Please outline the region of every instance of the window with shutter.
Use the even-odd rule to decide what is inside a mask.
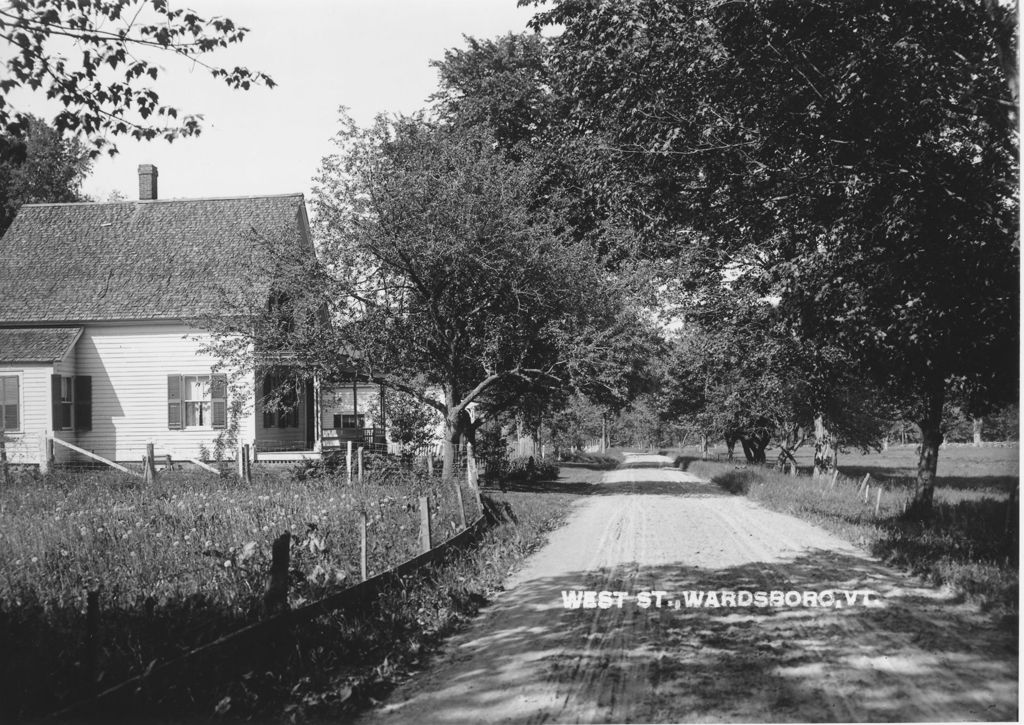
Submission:
[[[52,422],[53,430],[91,430],[91,410],[92,406],[91,385],[91,376],[70,376],[52,375],[51,379],[52,411]]]
[[[20,430],[20,379],[18,375],[2,375],[0,379],[0,428],[9,431],[15,431]]]

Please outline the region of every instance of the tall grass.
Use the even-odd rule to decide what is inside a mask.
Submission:
[[[385,483],[370,475],[364,485],[348,485],[335,476],[322,476],[298,482],[287,472],[257,470],[252,485],[201,473],[169,472],[147,486],[138,479],[110,472],[58,473],[41,478],[23,477],[0,493],[0,719],[41,711],[45,706],[80,696],[144,670],[152,660],[170,658],[259,618],[273,540],[286,531],[292,533],[290,601],[294,606],[356,583],[360,577],[360,518],[367,515],[369,576],[382,572],[418,553],[419,496],[431,497],[433,542],[440,542],[457,531],[458,513],[454,486],[414,473],[397,482],[392,474]],[[87,594],[98,590],[100,611],[96,668],[85,667]],[[474,494],[462,490],[468,521],[479,515]]]
[[[967,488],[959,478],[956,487],[943,486],[940,479],[932,512],[927,518],[905,514],[914,492],[912,479],[896,477],[873,481],[869,498],[865,499],[860,478],[840,476],[833,488],[828,478],[816,479],[809,476],[787,476],[768,468],[693,461],[686,470],[704,476],[733,493],[744,495],[770,508],[806,519],[862,546],[884,560],[924,576],[938,584],[946,584],[989,609],[1016,613],[1018,600],[1018,545],[1019,515],[1004,489],[988,487],[984,478],[977,488]],[[883,490],[877,516],[875,509],[879,484]]]

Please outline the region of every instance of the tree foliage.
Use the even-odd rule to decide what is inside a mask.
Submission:
[[[924,505],[930,502],[945,399],[952,394],[977,411],[1016,395],[1018,323],[1017,158],[1015,79],[1006,77],[1015,10],[976,0],[807,4],[790,0],[753,0],[741,3],[565,0],[538,15],[535,24],[565,26],[552,51],[553,88],[576,99],[567,123],[604,152],[598,161],[607,179],[631,178],[643,227],[677,243],[653,251],[679,255],[688,266],[687,283],[696,286],[718,285],[724,272],[756,274],[762,295],[774,295],[797,335],[809,345],[838,347],[922,428],[924,439],[919,475]],[[665,227],[685,232],[667,238]]]
[[[23,203],[81,202],[80,187],[91,166],[89,154],[82,144],[73,139],[67,140],[40,118],[30,116],[27,121],[27,131],[20,145],[21,153],[0,159],[0,236],[4,233]]]
[[[538,391],[564,389],[593,366],[633,328],[623,323],[622,293],[608,278],[588,247],[556,236],[548,217],[531,208],[538,171],[527,161],[506,160],[486,130],[428,124],[416,118],[380,119],[368,130],[346,123],[336,140],[340,153],[325,159],[314,200],[321,243],[320,254],[331,274],[332,289],[327,295],[338,340],[361,352],[361,368],[393,388],[416,396],[442,414],[449,445],[471,432],[467,407],[478,402],[481,411],[472,425]],[[416,389],[408,384],[415,378],[423,383]]]
[[[8,46],[5,77],[0,82],[0,128],[9,138],[22,139],[29,130],[28,116],[12,105],[11,93],[22,88],[39,92],[63,105],[52,121],[58,132],[72,132],[84,136],[94,156],[105,150],[112,155],[118,151],[110,136],[129,135],[138,139],[164,138],[169,141],[201,132],[202,115],[182,113],[179,108],[162,103],[154,84],[163,70],[157,57],[171,54],[200,67],[232,88],[246,90],[257,84],[273,87],[274,83],[268,75],[242,67],[227,68],[211,64],[206,58],[214,51],[241,42],[248,31],[225,17],[204,18],[189,10],[171,8],[165,0],[80,0],[71,3],[52,0],[16,0],[0,8],[0,36]]]

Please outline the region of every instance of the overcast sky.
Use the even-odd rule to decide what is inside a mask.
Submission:
[[[463,46],[462,34],[485,38],[523,29],[534,8],[518,8],[515,0],[291,0],[194,0],[185,3],[204,16],[225,15],[252,31],[242,44],[212,58],[223,66],[243,65],[266,72],[280,85],[272,90],[233,91],[204,72],[169,57],[160,61],[165,68],[158,85],[162,102],[205,115],[205,130],[199,138],[168,143],[160,140],[139,143],[126,138],[116,140],[121,152],[116,158],[98,158],[82,190],[96,200],[105,200],[116,189],[131,199],[137,198],[137,165],[152,162],[159,168],[160,198],[251,195],[300,192],[308,194],[321,158],[332,150],[328,141],[337,129],[338,106],[347,106],[356,121],[366,125],[377,112],[408,112],[421,108],[436,86],[436,71],[427,64],[442,57],[446,48]]]

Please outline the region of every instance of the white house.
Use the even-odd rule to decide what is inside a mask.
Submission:
[[[140,200],[103,203],[25,204],[0,242],[0,426],[6,438],[8,459],[16,463],[40,463],[48,436],[115,461],[139,462],[150,442],[158,454],[183,459],[216,452],[227,431],[261,451],[317,451],[346,440],[382,442],[383,420],[376,407],[377,385],[357,380],[326,392],[310,382],[295,391],[293,411],[263,410],[263,394],[272,383],[273,371],[257,376],[218,369],[218,360],[202,349],[212,336],[199,321],[225,312],[224,290],[242,289],[270,296],[272,281],[256,278],[251,260],[257,243],[273,245],[291,255],[314,255],[303,195],[159,200],[155,166],[139,166]],[[57,461],[76,459],[81,455],[59,444],[53,447]],[[240,397],[241,406],[232,405],[234,395]]]

